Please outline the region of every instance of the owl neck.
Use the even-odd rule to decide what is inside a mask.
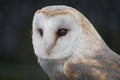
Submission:
[[[103,51],[106,49],[110,49],[108,47],[101,37],[93,27],[92,26],[90,30],[89,28],[89,32],[88,29],[86,29],[84,28],[81,36],[81,34],[78,34],[79,38],[78,36],[77,41],[75,41],[75,44],[77,48],[76,47],[73,53],[76,55],[76,54],[80,56],[82,60],[83,59],[86,57],[92,57],[93,55],[93,57],[100,54],[105,53]]]

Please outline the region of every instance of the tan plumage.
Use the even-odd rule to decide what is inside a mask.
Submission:
[[[32,35],[34,51],[38,58],[38,61],[46,73],[47,73],[51,80],[119,80],[120,78],[120,56],[116,54],[116,53],[109,49],[92,25],[85,16],[84,16],[78,11],[73,8],[66,6],[60,5],[62,6],[49,6],[41,9],[36,12],[33,21],[33,35]]]

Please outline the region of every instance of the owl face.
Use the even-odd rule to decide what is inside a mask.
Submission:
[[[76,9],[66,6],[48,6],[37,11],[34,16],[33,21],[32,41],[34,50],[38,58],[47,59],[64,59],[69,57],[70,56],[74,56],[83,59],[86,57],[96,54],[92,52],[96,52],[100,49],[102,49],[107,46],[106,45],[102,39],[87,18],[78,11]],[[78,56],[75,56],[76,55]]]
[[[57,15],[50,17],[49,17],[42,13],[36,13],[33,20],[33,33],[32,37],[33,41],[33,45],[35,52],[36,55],[41,58],[46,59],[62,59],[66,58],[71,55],[72,55],[73,52],[75,47],[75,43],[78,36],[78,32],[80,34],[81,30],[80,32],[80,23],[76,20],[74,16],[70,15],[65,15],[63,14]]]

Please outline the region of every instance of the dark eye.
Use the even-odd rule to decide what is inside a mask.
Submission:
[[[42,37],[43,35],[43,29],[38,29],[39,32]]]
[[[60,36],[65,36],[66,35],[68,30],[63,28],[64,29],[60,29],[57,31],[57,35]]]

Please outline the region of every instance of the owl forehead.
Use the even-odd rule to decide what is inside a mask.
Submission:
[[[71,10],[67,9],[63,10],[57,9],[59,10],[53,10],[53,11],[46,9],[42,9],[40,10],[39,10],[35,13],[41,13],[47,16],[47,17],[51,17],[59,15],[70,15],[75,16],[75,12]]]
[[[76,21],[77,21],[74,16],[67,13],[65,14],[57,14],[53,16],[49,17],[45,14],[43,13],[38,13],[36,14],[37,16],[38,21],[37,19],[38,23],[37,21],[38,26],[36,27],[40,28],[44,28],[45,30],[45,28],[55,30],[53,29],[60,28],[71,28],[69,27],[73,28],[70,26],[76,25]]]

